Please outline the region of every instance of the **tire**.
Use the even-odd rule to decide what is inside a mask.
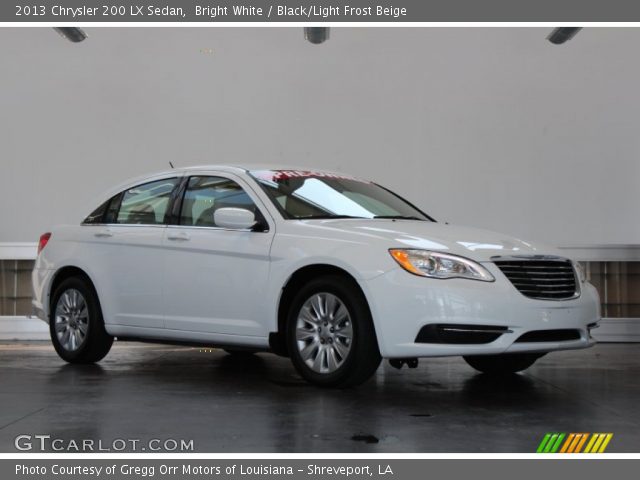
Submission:
[[[344,388],[359,385],[371,377],[379,366],[381,359],[374,328],[367,302],[359,288],[353,281],[339,275],[329,275],[316,278],[305,284],[295,295],[288,313],[286,328],[287,345],[292,363],[300,375],[309,382],[321,387]]]
[[[545,354],[535,354],[523,353],[521,354],[480,355],[474,356],[463,356],[464,360],[473,368],[483,373],[495,375],[502,375],[511,374],[525,370],[534,364],[537,359]]]
[[[82,277],[71,277],[62,281],[55,290],[52,297],[49,322],[51,340],[56,351],[61,358],[70,363],[87,364],[97,362],[106,356],[113,344],[113,337],[106,333],[101,309],[97,295],[92,285]]]

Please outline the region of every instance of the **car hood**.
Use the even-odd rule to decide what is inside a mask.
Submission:
[[[542,245],[535,245],[504,234],[476,228],[432,222],[404,220],[372,219],[336,219],[334,220],[307,220],[301,221],[307,226],[316,229],[317,234],[324,230],[334,238],[343,238],[355,235],[360,237],[368,243],[383,242],[386,248],[407,248],[424,249],[445,252],[463,256],[479,261],[489,261],[495,256],[536,255],[562,255],[557,249]]]

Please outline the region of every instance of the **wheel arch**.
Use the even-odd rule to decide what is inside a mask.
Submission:
[[[281,290],[277,308],[277,331],[269,334],[269,342],[271,350],[275,353],[282,356],[289,356],[285,340],[287,315],[292,302],[299,288],[307,281],[313,278],[324,275],[339,275],[349,280],[361,292],[371,315],[371,308],[369,300],[364,290],[354,275],[342,267],[327,263],[314,263],[300,267],[296,270],[288,277]],[[375,334],[375,325],[372,326]]]
[[[79,267],[72,265],[68,265],[58,269],[53,276],[51,280],[50,287],[48,290],[47,303],[47,317],[51,316],[51,304],[54,292],[61,283],[65,280],[72,277],[79,277],[84,279],[96,295],[99,306],[100,302],[94,282],[86,271]]]

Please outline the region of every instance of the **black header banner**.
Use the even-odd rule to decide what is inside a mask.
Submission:
[[[640,22],[640,2],[629,0],[323,0],[319,1],[299,0],[221,0],[215,1],[199,0],[23,0],[1,0],[0,5],[0,22],[55,22],[60,24],[98,22],[300,22],[312,23],[333,22],[384,22],[388,23],[419,22],[547,22],[571,24],[590,22]]]

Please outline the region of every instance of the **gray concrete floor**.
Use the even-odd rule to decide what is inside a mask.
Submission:
[[[196,452],[534,452],[545,432],[614,432],[608,452],[640,452],[640,344],[601,344],[589,350],[555,353],[546,356],[526,372],[501,381],[477,374],[459,358],[421,360],[418,369],[396,371],[385,362],[371,381],[355,389],[340,391],[322,390],[302,382],[287,360],[266,353],[240,359],[216,350],[119,342],[98,366],[72,366],[61,361],[48,343],[0,343],[0,452],[14,452],[14,438],[21,434],[46,434],[67,440],[88,438],[108,443],[117,438],[138,438],[145,442],[153,438],[193,439]]]

